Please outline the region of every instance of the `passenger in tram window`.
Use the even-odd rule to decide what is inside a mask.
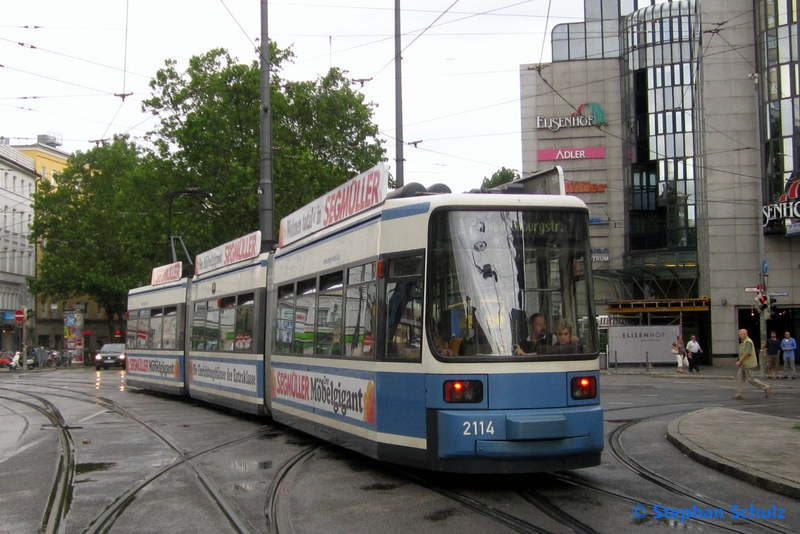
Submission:
[[[578,338],[574,335],[572,322],[562,318],[556,325],[555,329],[558,341],[558,344],[554,346],[548,346],[545,353],[550,354],[578,354],[583,352],[583,347],[578,342]]]
[[[554,345],[558,344],[557,336],[547,332],[547,322],[545,316],[541,313],[534,313],[528,318],[529,331],[530,333],[528,339],[520,340],[519,345],[514,349],[514,354],[518,355],[531,354],[537,354],[541,346]]]
[[[463,356],[465,352],[464,344],[462,343],[463,339],[454,332],[453,328],[461,329],[457,326],[453,327],[453,321],[458,321],[458,317],[450,311],[445,311],[437,324],[433,322],[432,326],[433,337],[437,348],[440,354],[444,356]]]

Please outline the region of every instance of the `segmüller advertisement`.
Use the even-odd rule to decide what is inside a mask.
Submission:
[[[609,327],[608,331],[609,337],[609,345],[608,364],[611,368],[615,362],[622,364],[667,363],[676,364],[675,356],[671,352],[670,346],[676,339],[680,330],[679,325],[670,325],[668,326]]]

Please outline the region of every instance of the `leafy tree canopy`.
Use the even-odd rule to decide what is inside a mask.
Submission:
[[[28,281],[34,294],[61,299],[88,295],[106,309],[110,317],[125,310],[128,290],[139,283],[142,272],[151,268],[156,244],[152,239],[152,222],[140,216],[139,209],[147,200],[131,194],[129,184],[141,179],[141,175],[147,174],[150,163],[140,148],[126,137],[117,137],[109,144],[97,147],[84,153],[78,152],[69,158],[67,167],[54,178],[54,184],[43,180],[34,196],[35,217],[31,229],[31,239],[41,242],[41,254],[37,278]]]
[[[492,174],[491,178],[484,178],[481,187],[485,189],[489,189],[515,180],[520,178],[520,175],[516,171],[502,167],[501,169]]]
[[[43,181],[35,197],[32,237],[43,244],[38,277],[29,284],[38,297],[66,298],[85,295],[99,302],[111,315],[125,310],[127,290],[148,282],[152,267],[172,262],[168,235],[182,236],[191,256],[259,228],[258,189],[260,178],[259,148],[260,80],[258,61],[243,65],[221,48],[191,59],[185,71],[180,73],[176,61],[168,60],[151,81],[152,97],[143,102],[143,109],[157,116],[157,127],[145,137],[149,145],[138,144],[124,135],[89,151],[73,155],[53,185]],[[290,82],[280,77],[281,65],[292,59],[291,51],[278,49],[271,45],[271,104],[273,127],[273,171],[275,224],[286,215],[385,158],[385,150],[377,138],[378,128],[372,121],[374,105],[354,89],[345,72],[335,68],[315,81]],[[187,263],[179,248],[179,259]]]

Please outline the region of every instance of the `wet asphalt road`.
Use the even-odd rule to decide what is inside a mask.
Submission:
[[[409,532],[466,533],[503,532],[674,532],[676,528],[708,532],[800,532],[800,508],[794,500],[759,489],[691,461],[665,439],[667,423],[693,410],[714,405],[797,418],[800,395],[789,383],[767,403],[751,403],[744,407],[730,400],[735,382],[720,380],[680,380],[636,375],[601,377],[608,442],[601,467],[565,473],[492,477],[462,477],[396,469],[323,443],[260,418],[237,415],[199,403],[126,389],[123,372],[75,368],[0,375],[0,533],[166,532],[215,533],[225,532],[336,533]],[[729,510],[752,505],[758,510],[787,509],[786,519],[733,517]],[[698,518],[665,517],[671,509],[724,511],[724,517]]]

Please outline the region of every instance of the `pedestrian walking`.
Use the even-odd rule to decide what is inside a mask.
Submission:
[[[677,373],[683,373],[683,367],[688,365],[688,361],[685,361],[686,357],[686,352],[682,336],[678,335],[676,341],[670,345],[672,354],[675,355],[677,362]]]
[[[698,363],[699,359],[699,354],[704,353],[697,340],[696,335],[692,335],[689,342],[686,345],[686,350],[689,366],[689,373],[694,369],[698,374],[700,371]]]
[[[780,369],[779,367],[780,363],[781,340],[778,339],[775,331],[772,331],[766,342],[766,352],[768,367],[768,379],[779,379]]]
[[[791,368],[791,378],[796,379],[795,359],[795,355],[797,347],[797,341],[791,336],[790,332],[786,331],[784,337],[784,338],[781,342],[781,348],[783,352],[784,362],[784,370],[782,378],[787,379],[789,375],[789,371]]]
[[[753,371],[758,365],[757,358],[753,341],[748,337],[748,333],[746,329],[740,329],[738,334],[740,339],[739,352],[739,356],[736,362],[738,369],[737,380],[738,378],[738,387],[737,394],[733,396],[733,400],[742,400],[745,398],[743,393],[745,381],[752,385],[764,391],[765,397],[769,397],[772,388],[753,377]]]

